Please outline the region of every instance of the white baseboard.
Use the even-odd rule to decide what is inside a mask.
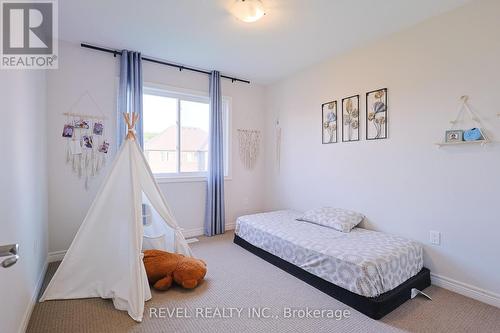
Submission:
[[[453,279],[435,274],[431,272],[431,278],[432,284],[457,293],[493,306],[500,308],[500,295]]]
[[[202,236],[204,233],[204,228],[192,228],[190,229],[183,229],[182,232],[185,238],[191,238],[199,236]],[[49,252],[48,257],[48,263],[50,263],[60,261],[63,259],[67,251],[68,250],[61,250],[63,251],[59,251]],[[225,230],[227,231],[236,229],[235,228],[235,223],[229,223],[231,224],[226,224]]]
[[[63,259],[67,251],[68,250],[61,250],[63,251],[59,251],[49,252],[48,257],[48,263],[50,263],[60,261]]]
[[[204,228],[192,228],[188,229],[182,229],[182,233],[186,239],[195,237],[200,236],[204,234]]]
[[[190,238],[194,237],[201,236],[204,234],[204,228],[202,227],[199,228],[183,229],[182,232],[185,238]],[[229,223],[231,224],[226,224],[225,229],[227,231],[236,229],[235,228],[235,223]]]
[[[24,333],[26,330],[28,326],[31,315],[34,307],[37,302],[37,298],[41,289],[44,279],[48,266],[48,260],[45,260],[45,262],[40,275],[38,279],[29,304],[28,305],[24,314],[23,319],[19,328],[19,333]]]

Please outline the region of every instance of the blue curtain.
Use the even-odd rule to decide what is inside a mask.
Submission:
[[[210,78],[209,90],[210,104],[209,137],[207,193],[206,202],[205,229],[205,235],[210,236],[224,233],[225,229],[224,187],[223,126],[223,117],[222,102],[220,80],[220,73],[217,71],[212,71]]]
[[[120,66],[120,74],[119,89],[117,107],[117,146],[120,147],[124,140],[126,135],[126,125],[123,118],[123,113],[127,112],[130,113],[135,112],[139,114],[139,119],[136,125],[136,134],[137,140],[141,147],[143,147],[143,90],[142,63],[141,54],[138,52],[123,50],[121,55]]]

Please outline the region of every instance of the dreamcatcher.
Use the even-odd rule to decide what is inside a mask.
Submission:
[[[238,129],[239,150],[240,158],[242,162],[246,169],[252,170],[255,166],[259,152],[261,133],[257,130],[248,130]]]
[[[66,120],[63,130],[62,137],[66,138],[66,163],[71,165],[72,169],[79,177],[84,179],[85,189],[88,189],[90,180],[104,167],[109,147],[109,141],[105,139],[106,135],[105,129],[107,127],[105,123],[106,117],[84,114],[80,114],[71,112],[77,107],[84,97],[88,97],[97,109],[102,113],[98,105],[87,90],[75,103],[70,112],[64,113]]]

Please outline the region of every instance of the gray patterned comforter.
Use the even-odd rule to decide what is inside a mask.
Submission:
[[[237,219],[235,233],[246,241],[303,269],[343,288],[365,297],[375,297],[396,287],[419,272],[423,266],[423,254],[422,247],[417,243],[406,238],[359,228],[355,228],[349,233],[340,232],[330,228],[306,222],[295,220],[303,214],[293,211],[285,210],[266,213],[242,216]]]

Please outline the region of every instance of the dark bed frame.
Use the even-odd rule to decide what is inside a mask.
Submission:
[[[303,269],[251,244],[235,234],[234,243],[240,246],[281,269],[294,276],[334,298],[364,314],[371,318],[378,320],[411,298],[411,289],[415,288],[421,291],[431,285],[430,274],[430,270],[424,267],[420,272],[397,287],[375,298],[371,298],[359,295],[338,286],[304,270]]]

